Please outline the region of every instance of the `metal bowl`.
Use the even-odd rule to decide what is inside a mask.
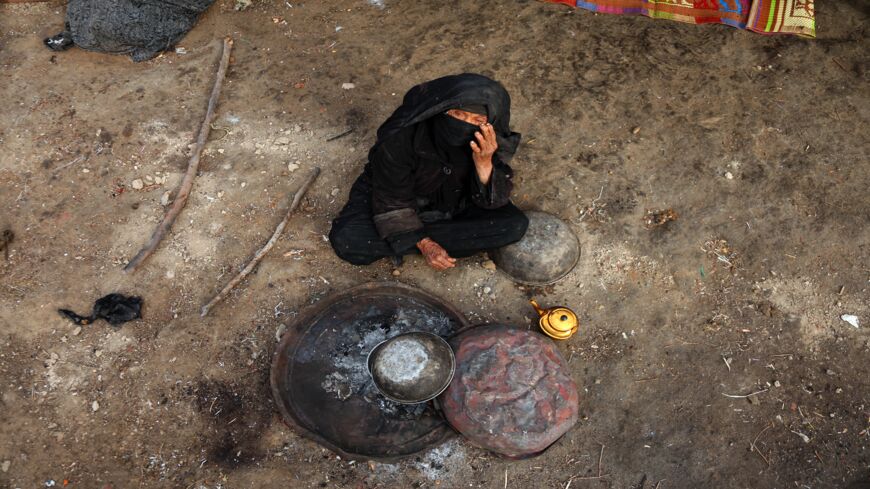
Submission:
[[[384,397],[398,403],[411,404],[426,402],[438,396],[448,387],[455,371],[455,359],[453,351],[447,342],[439,336],[428,332],[409,332],[391,338],[376,345],[369,354],[367,361],[368,368],[375,385]]]
[[[519,283],[540,286],[552,284],[566,276],[577,264],[581,250],[579,241],[567,223],[552,215],[541,211],[526,211],[525,213],[529,220],[528,230],[522,239],[517,242],[490,252],[490,256],[500,270]]]

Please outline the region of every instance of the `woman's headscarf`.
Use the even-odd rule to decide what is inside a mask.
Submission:
[[[467,73],[447,76],[423,83],[410,89],[403,98],[403,103],[378,129],[376,147],[403,129],[453,109],[485,107],[489,123],[492,124],[497,136],[498,148],[496,155],[502,162],[509,163],[517,149],[521,135],[510,130],[510,96],[503,86],[496,81],[479,74]]]

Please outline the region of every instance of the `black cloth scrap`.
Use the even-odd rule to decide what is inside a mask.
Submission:
[[[104,319],[114,326],[136,319],[141,318],[141,309],[142,301],[141,297],[135,296],[125,296],[121,294],[113,293],[105,296],[99,299],[95,302],[90,316],[81,316],[70,310],[66,309],[58,309],[58,312],[78,325],[89,325],[97,319]]]

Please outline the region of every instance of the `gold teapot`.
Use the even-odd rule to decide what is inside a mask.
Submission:
[[[576,333],[579,327],[579,322],[576,314],[570,309],[566,307],[555,307],[547,309],[542,309],[535,300],[531,298],[530,302],[540,317],[539,322],[540,327],[544,333],[552,338],[559,340],[568,339]]]

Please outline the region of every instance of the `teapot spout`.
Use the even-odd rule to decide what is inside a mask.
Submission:
[[[530,299],[530,303],[535,310],[539,315],[540,317],[544,317],[547,313],[547,311],[541,308],[537,302],[533,299]]]

